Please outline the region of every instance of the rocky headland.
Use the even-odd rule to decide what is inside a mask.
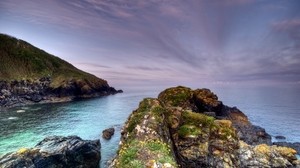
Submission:
[[[245,114],[235,107],[229,107],[223,104],[214,93],[207,89],[198,89],[194,90],[180,86],[167,89],[159,94],[158,98],[147,98],[140,102],[139,107],[130,115],[123,128],[121,134],[121,139],[119,149],[116,156],[111,162],[110,167],[123,168],[130,167],[160,167],[164,168],[179,167],[225,167],[229,168],[240,167],[299,167],[300,162],[296,157],[296,150],[288,147],[279,146],[271,144],[271,136],[265,132],[263,128],[252,125]]]
[[[107,81],[85,72],[78,69],[69,63],[57,57],[47,53],[22,40],[4,34],[0,34],[0,108],[5,108],[9,107],[35,103],[43,103],[69,101],[75,98],[79,98],[94,97],[118,93],[122,92],[122,90],[117,90],[108,85]]]
[[[101,159],[100,150],[101,145],[99,140],[90,141],[88,140],[83,140],[76,136],[63,137],[57,136],[53,136],[46,138],[40,142],[33,148],[20,148],[17,152],[9,153],[5,155],[0,158],[0,167],[3,168],[62,168],[66,167],[73,168],[98,168],[100,159]]]
[[[64,84],[57,87],[54,87],[51,85],[52,81],[51,77],[43,77],[43,78],[32,80],[24,80],[0,81],[0,107],[4,108],[23,105],[27,104],[40,103],[45,103],[62,102],[69,101],[73,100],[77,98],[85,98],[103,96],[112,94],[121,93],[123,90],[117,90],[107,84],[103,85],[104,84],[98,85],[94,83],[90,84],[88,80],[80,79],[71,79]]]

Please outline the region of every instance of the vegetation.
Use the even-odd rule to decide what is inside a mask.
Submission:
[[[161,141],[157,140],[151,140],[141,141],[133,140],[129,142],[126,143],[128,144],[123,145],[118,154],[119,154],[119,158],[116,167],[129,168],[142,168],[152,162],[160,163],[161,164],[168,163],[174,166],[176,166],[176,162],[172,156],[171,149],[171,147],[167,144]]]
[[[183,125],[179,128],[178,133],[178,135],[183,138],[187,138],[188,137],[193,138],[191,137],[196,137],[201,134],[201,130],[200,128],[193,125]]]
[[[61,86],[72,80],[80,83],[81,82],[86,84],[93,88],[97,88],[99,86],[107,86],[107,81],[100,79],[95,76],[82,71],[76,68],[69,63],[55,56],[49,54],[44,51],[39,49],[24,41],[8,36],[9,35],[0,34],[0,80],[10,81],[13,80],[20,80],[24,79],[29,80],[33,80],[38,79],[42,77],[51,77],[52,81],[51,86],[52,88],[56,88]]]
[[[208,116],[204,114],[192,112],[190,111],[186,111],[182,113],[183,120],[184,122],[189,124],[192,125],[203,127],[208,127],[208,128],[212,126],[214,122],[214,117]]]
[[[164,103],[164,104],[172,106],[179,106],[183,107],[189,102],[192,97],[192,91],[190,88],[182,87],[184,86],[180,86],[176,87],[167,89],[161,93],[159,95],[158,99]]]

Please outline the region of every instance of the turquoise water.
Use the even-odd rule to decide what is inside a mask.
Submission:
[[[12,151],[14,151],[22,147],[32,147],[46,136],[53,135],[60,135],[64,136],[71,135],[77,135],[85,139],[96,139],[100,138],[102,147],[101,149],[102,155],[101,165],[104,167],[104,163],[114,155],[118,147],[120,135],[119,133],[122,125],[132,111],[138,107],[138,103],[145,97],[156,97],[161,89],[148,89],[146,90],[128,90],[123,93],[100,98],[90,99],[71,102],[18,107],[0,112],[0,155]],[[249,118],[254,123],[265,128],[272,136],[281,135],[285,136],[289,142],[300,142],[300,130],[298,126],[300,122],[300,89],[273,89],[269,88],[241,89],[231,88],[222,89],[212,89],[225,104],[231,106],[236,106],[244,112]],[[102,130],[109,127],[116,127],[116,133],[111,140],[107,141],[101,138]]]
[[[15,151],[22,147],[32,147],[48,135],[60,135],[64,136],[71,135],[77,135],[84,139],[100,139],[102,147],[101,149],[102,155],[101,164],[103,168],[104,163],[114,155],[118,147],[121,125],[124,123],[131,112],[138,107],[139,102],[146,97],[156,97],[158,92],[149,92],[145,91],[141,92],[133,92],[113,95],[105,97],[62,103],[35,105],[12,108],[7,111],[0,112],[0,155],[11,151]],[[112,139],[108,141],[101,138],[102,132],[101,131],[109,127],[116,127],[116,132]]]

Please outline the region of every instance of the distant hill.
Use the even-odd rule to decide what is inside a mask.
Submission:
[[[45,81],[47,78],[46,87],[43,92],[51,93],[61,97],[66,96],[86,97],[85,96],[109,94],[117,91],[108,85],[107,81],[85,72],[78,69],[69,63],[38,48],[22,40],[4,34],[0,34],[0,81],[5,82],[0,90],[5,88],[11,92],[13,87],[11,83],[13,81],[25,81],[26,85],[30,85],[41,79]],[[17,86],[23,87],[22,82]],[[1,92],[0,94],[0,102],[1,100]],[[20,95],[19,93],[15,93],[16,95]]]

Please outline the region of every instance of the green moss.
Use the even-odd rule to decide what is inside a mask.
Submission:
[[[133,163],[131,162],[136,163],[132,161],[135,161],[136,160],[137,154],[138,149],[137,146],[131,145],[130,148],[129,148],[125,150],[124,149],[124,154],[123,152],[120,158],[121,165],[128,165],[128,166],[132,164]]]
[[[178,135],[182,138],[191,137],[195,137],[201,134],[201,129],[193,125],[183,125],[179,128],[178,133]]]
[[[159,94],[158,99],[159,97],[159,100],[166,104],[173,106],[182,106],[187,103],[189,102],[192,97],[192,90],[189,88],[181,86],[177,86],[179,87],[175,87],[167,89]]]
[[[208,127],[208,128],[212,126],[215,119],[213,118],[215,117],[208,116],[204,114],[198,113],[187,111],[186,111],[182,113],[182,116],[184,123],[192,125],[204,127]]]
[[[128,123],[129,121],[127,128],[127,130],[130,134],[133,131],[137,124],[141,123],[140,122],[147,112],[148,111],[149,111],[151,107],[150,103],[151,99],[146,99],[148,98],[144,99],[141,103],[140,101],[139,108],[132,113],[128,120]]]
[[[171,153],[171,147],[165,143],[161,141],[157,140],[139,141],[135,140],[130,140],[126,142],[128,143],[123,145],[118,153],[119,154],[119,158],[116,167],[121,168],[134,167],[138,168],[141,167],[145,167],[148,161],[153,160],[159,161],[161,164],[168,163],[176,167],[176,162],[173,157]]]

